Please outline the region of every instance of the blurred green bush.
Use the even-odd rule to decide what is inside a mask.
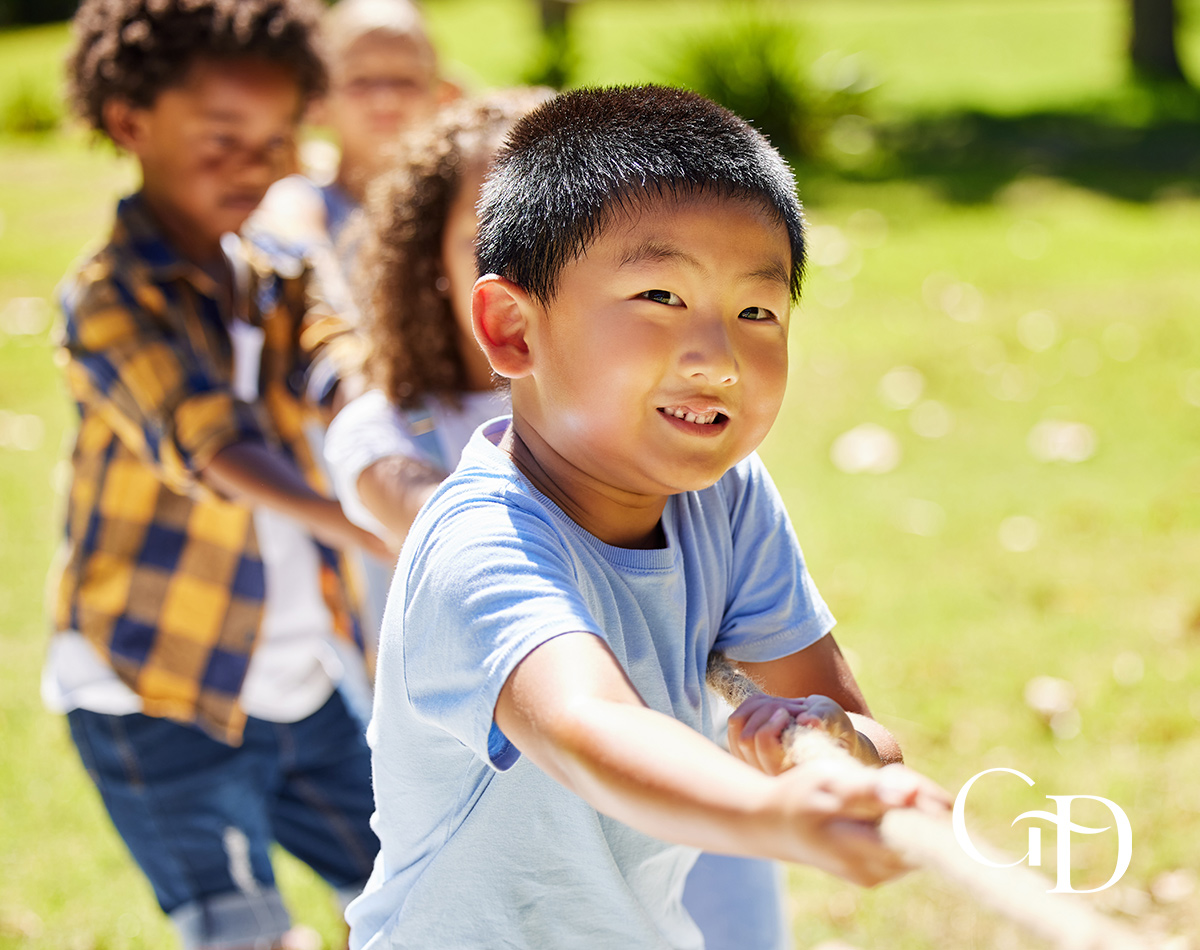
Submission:
[[[49,133],[57,129],[63,117],[63,109],[58,97],[51,90],[26,82],[21,82],[0,92],[0,131],[9,134],[29,135]]]
[[[844,116],[861,117],[866,109],[865,97],[874,83],[855,57],[829,51],[814,62],[809,59],[810,46],[798,21],[768,16],[753,7],[732,14],[723,24],[684,38],[684,49],[667,69],[670,81],[708,96],[749,121],[789,158],[796,160],[814,159],[824,151],[827,139]]]

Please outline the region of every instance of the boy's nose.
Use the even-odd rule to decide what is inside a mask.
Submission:
[[[734,346],[724,320],[714,317],[713,319],[696,320],[681,358],[681,367],[685,374],[692,378],[703,377],[710,385],[727,386],[736,382],[739,375],[738,361]]]
[[[288,156],[285,150],[274,144],[267,144],[259,147],[249,147],[244,150],[238,171],[243,181],[250,179],[262,179],[270,183],[281,177],[286,171]]]

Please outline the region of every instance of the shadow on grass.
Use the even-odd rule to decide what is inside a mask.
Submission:
[[[918,180],[935,186],[947,200],[962,203],[989,202],[1013,180],[1031,174],[1053,177],[1124,200],[1139,202],[1155,200],[1173,193],[1200,195],[1200,95],[1189,91],[1162,102],[1132,97],[1091,109],[1034,112],[1020,115],[1000,115],[969,111],[919,117],[877,127],[877,158],[844,175],[861,180]]]
[[[885,130],[880,138],[889,158],[882,169],[882,178],[902,178],[932,181],[948,200],[963,203],[990,202],[1003,187],[1018,177],[1034,173],[1059,179],[1121,199],[1142,202],[1157,199],[1172,191],[1200,193],[1200,123],[1174,120],[1138,128],[1077,114],[1041,113],[1008,118],[978,113],[962,113],[914,122]]]

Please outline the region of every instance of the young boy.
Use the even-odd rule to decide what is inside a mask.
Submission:
[[[110,243],[82,264],[63,289],[68,383],[80,413],[52,641],[43,683],[48,703],[68,714],[71,734],[116,826],[188,948],[277,946],[289,923],[274,885],[268,849],[274,839],[310,864],[348,900],[365,880],[378,845],[370,829],[369,752],[336,689],[341,673],[332,640],[361,643],[342,581],[340,548],[357,545],[383,553],[382,543],[350,524],[322,488],[304,436],[305,420],[317,413],[349,337],[298,260],[276,265],[235,236],[285,164],[300,113],[326,80],[312,39],[318,10],[307,0],[86,0],[77,13],[70,76],[74,104],[86,121],[136,158],[143,178],[139,192],[119,204]]]
[[[344,280],[349,278],[353,269],[354,250],[339,239],[363,200],[367,182],[384,168],[389,147],[401,131],[432,116],[438,106],[457,95],[457,88],[439,76],[437,58],[418,9],[408,0],[340,0],[325,13],[321,25],[322,46],[330,76],[330,89],[310,109],[311,120],[331,130],[341,152],[333,180],[319,184],[301,175],[288,176],[271,189],[254,226],[316,247],[336,250]]]
[[[891,806],[946,807],[944,794],[898,765],[867,773],[821,762],[784,772],[780,735],[791,718],[828,731],[866,763],[899,761],[891,735],[874,720],[829,631],[833,621],[810,579],[781,501],[753,452],[772,424],[785,392],[788,318],[803,264],[802,220],[790,172],[764,139],[733,115],[693,93],[646,87],[571,92],[539,108],[515,127],[483,191],[473,309],[474,330],[495,371],[512,382],[512,414],[478,430],[457,469],[419,515],[405,544],[385,617],[371,730],[380,854],[366,892],[349,907],[352,947],[697,948],[703,940],[679,900],[696,849],[810,863],[864,884],[882,881],[903,870],[872,824]],[[715,650],[737,661],[773,694],[750,701],[732,718],[729,755],[713,742],[713,698],[704,685],[707,659]]]

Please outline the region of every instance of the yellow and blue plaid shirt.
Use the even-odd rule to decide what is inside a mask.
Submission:
[[[264,331],[258,402],[240,402],[232,393],[233,349],[217,281],[175,253],[137,195],[120,202],[111,241],[64,283],[61,293],[65,321],[63,354],[69,388],[80,412],[54,621],[58,630],[79,630],[142,701],[144,713],[195,723],[225,742],[239,744],[245,718],[237,700],[258,633],[266,590],[251,508],[224,500],[197,480],[197,474],[226,446],[249,439],[274,447],[290,458],[314,488],[327,490],[306,439],[306,425],[322,419],[319,397],[355,344],[347,326],[318,295],[310,270],[297,257],[284,260],[244,241],[239,244],[248,271],[248,321]],[[320,544],[322,591],[339,635],[363,645],[343,581],[345,564],[338,554]]]

